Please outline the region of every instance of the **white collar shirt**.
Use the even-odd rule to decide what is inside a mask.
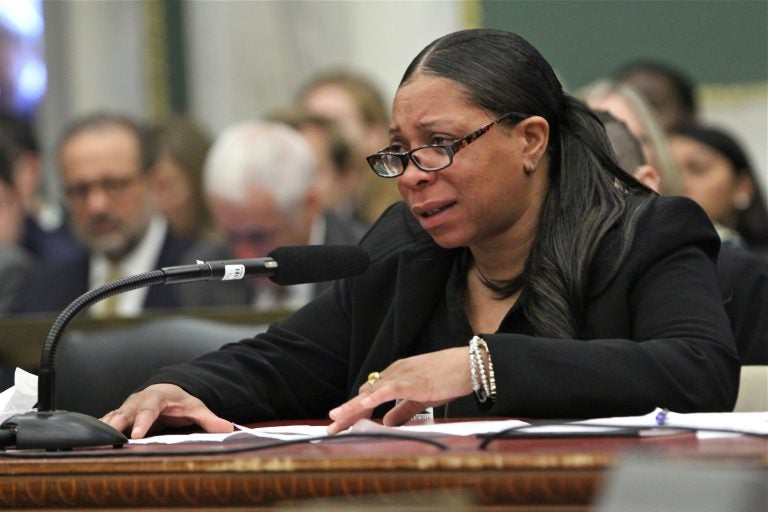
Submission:
[[[254,309],[261,311],[279,309],[296,310],[303,306],[311,300],[313,295],[313,284],[309,283],[276,288],[272,286],[259,286],[254,301]],[[321,215],[311,226],[309,242],[308,245],[320,245],[324,243],[326,224],[325,218]]]
[[[156,215],[151,219],[146,233],[134,250],[119,262],[116,269],[122,277],[126,277],[155,270],[167,233],[167,222],[163,217]],[[115,316],[138,316],[142,311],[148,290],[147,286],[116,295]],[[92,289],[105,284],[113,266],[103,253],[92,253],[90,259],[89,287]],[[104,301],[92,305],[91,312],[93,316],[103,315]]]

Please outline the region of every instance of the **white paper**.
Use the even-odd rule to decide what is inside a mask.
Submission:
[[[696,430],[699,437],[712,437],[729,436],[737,433],[763,435],[768,435],[768,411],[762,412],[699,413],[683,413],[667,412],[663,426]],[[606,425],[624,427],[635,427],[658,428],[656,417],[663,410],[659,408],[644,416],[602,418],[586,420],[578,423],[583,424]],[[720,432],[711,432],[715,430]]]
[[[142,439],[130,440],[130,444],[149,444],[153,443],[172,444],[187,442],[221,442],[230,439],[249,437],[260,437],[281,440],[288,440],[321,436],[327,435],[327,426],[296,425],[256,428],[252,429],[237,425],[237,431],[230,433],[200,433],[180,435],[161,435],[149,437]]]
[[[432,424],[408,425],[393,427],[387,427],[367,419],[361,419],[349,429],[337,435],[342,436],[349,433],[362,433],[385,432],[430,435],[449,435],[464,436],[485,433],[494,433],[514,427],[526,425],[524,421],[512,420],[473,421]],[[252,429],[240,426],[234,433],[218,434],[163,435],[129,441],[133,444],[147,444],[154,443],[171,444],[185,442],[219,442],[227,440],[248,437],[261,437],[279,440],[289,440],[327,436],[327,426],[293,425],[282,426],[256,428]]]
[[[429,424],[407,425],[395,427],[387,427],[370,420],[361,419],[348,430],[352,432],[365,432],[388,431],[395,433],[406,433],[440,435],[467,436],[481,434],[487,434],[500,432],[507,429],[525,426],[530,424],[517,420],[508,420],[470,421]]]
[[[367,419],[361,419],[348,430],[337,435],[360,432],[386,432],[422,435],[445,435],[464,436],[495,433],[512,428],[517,428],[528,434],[575,434],[597,432],[608,434],[626,428],[635,428],[641,430],[640,435],[666,435],[679,433],[679,428],[698,430],[697,435],[701,438],[731,436],[745,433],[768,436],[768,412],[722,413],[694,413],[684,414],[672,412],[667,413],[664,425],[658,425],[656,418],[661,409],[657,409],[647,415],[599,418],[562,424],[533,425],[517,420],[471,421],[387,427]],[[251,436],[282,440],[322,437],[326,435],[326,426],[289,425],[283,426],[256,428],[239,427],[235,433],[215,434],[165,435],[129,441],[134,444],[197,442],[203,441],[216,442]],[[711,433],[710,429],[718,429]]]
[[[37,402],[37,376],[26,371],[20,368],[16,368],[14,376],[14,385],[0,393],[0,423],[15,415],[31,411]]]

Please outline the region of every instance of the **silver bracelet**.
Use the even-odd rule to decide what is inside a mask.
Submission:
[[[475,336],[470,340],[469,347],[469,355],[470,373],[473,390],[479,403],[484,403],[490,398],[492,402],[496,399],[496,391],[495,376],[486,341],[479,336]],[[485,351],[488,358],[488,370],[481,353],[481,349]]]
[[[476,354],[477,348],[476,337],[469,342],[469,361],[471,382],[473,391],[479,401],[483,402],[486,399],[481,395],[482,387],[480,382],[478,379],[478,372],[476,362]]]
[[[495,374],[491,357],[489,349],[487,344],[485,340],[479,337],[478,346],[486,352],[487,358],[487,364],[488,386],[487,395],[489,399],[493,402],[495,402],[497,393],[496,388]],[[482,364],[482,358],[481,361]]]

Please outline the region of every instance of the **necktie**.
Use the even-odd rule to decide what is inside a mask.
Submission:
[[[118,294],[107,297],[104,301],[97,316],[106,318],[116,316],[118,300]],[[122,277],[122,273],[119,267],[111,264],[106,282],[109,283],[117,280]]]

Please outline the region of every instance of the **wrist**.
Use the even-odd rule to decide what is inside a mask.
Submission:
[[[495,402],[496,398],[496,389],[495,374],[488,346],[484,339],[479,336],[474,336],[469,343],[469,357],[470,377],[472,388],[479,403],[491,402]]]

